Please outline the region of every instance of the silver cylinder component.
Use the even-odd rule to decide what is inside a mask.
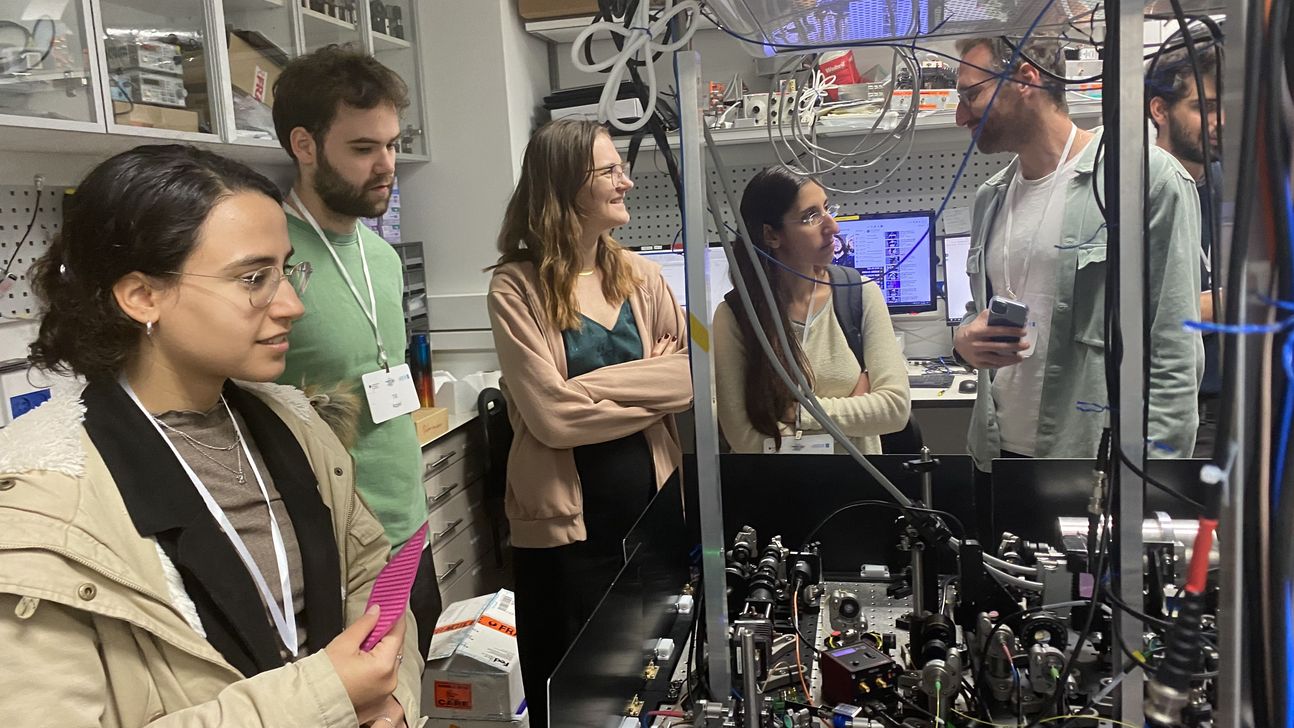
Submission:
[[[985,657],[990,688],[995,700],[1002,702],[1008,701],[1011,697],[1014,685],[1015,668],[1008,654],[1015,641],[1014,633],[1010,628],[1004,625],[991,635],[988,642],[987,653]]]
[[[1143,520],[1142,538],[1144,542],[1167,542],[1180,543],[1183,547],[1184,564],[1180,570],[1185,572],[1185,564],[1190,562],[1194,542],[1198,529],[1198,520],[1174,519],[1162,512],[1154,512],[1153,517]],[[1058,517],[1057,522],[1060,537],[1074,536],[1086,538],[1088,530],[1088,519],[1084,517]],[[1219,537],[1215,534],[1209,560],[1210,568],[1218,566],[1220,552]]]
[[[920,689],[929,696],[929,709],[931,713],[948,714],[954,700],[961,686],[962,676],[962,664],[960,654],[951,650],[946,660],[930,660],[923,667],[921,672]]]

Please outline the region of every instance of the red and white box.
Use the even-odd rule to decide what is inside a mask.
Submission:
[[[476,725],[465,721],[489,721],[499,728],[519,728],[527,716],[523,705],[524,693],[519,665],[516,635],[515,596],[507,589],[495,593],[457,602],[445,608],[439,619],[427,657],[428,663],[423,678],[423,710],[433,726],[457,726]]]

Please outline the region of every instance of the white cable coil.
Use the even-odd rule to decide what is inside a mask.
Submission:
[[[657,53],[667,53],[682,49],[691,39],[698,27],[699,7],[696,0],[682,0],[676,4],[671,0],[665,0],[665,6],[655,20],[650,21],[650,0],[639,0],[630,28],[616,22],[604,21],[592,24],[581,31],[571,46],[571,61],[577,69],[587,72],[600,72],[611,69],[601,95],[598,107],[598,118],[622,131],[630,132],[640,130],[654,116],[657,97],[657,82],[652,56]],[[642,62],[648,95],[642,115],[634,121],[626,122],[618,118],[614,110],[621,84],[628,72],[629,64],[636,59]],[[621,36],[625,39],[623,47],[615,56],[592,64],[585,63],[582,57],[583,48],[602,30]],[[676,40],[667,44],[656,43],[653,39],[663,36],[672,20],[685,11],[689,13],[686,26]]]

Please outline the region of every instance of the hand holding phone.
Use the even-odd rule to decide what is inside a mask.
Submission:
[[[997,306],[1000,312],[996,317],[993,312],[993,303],[999,300],[996,296],[987,308],[980,311],[978,315],[958,328],[955,333],[954,345],[957,352],[962,359],[977,369],[994,369],[1017,364],[1023,361],[1022,353],[1031,347],[1023,341],[1026,333],[1022,323],[1014,323],[1017,319],[1027,323],[1027,306],[1012,301],[1019,309],[1003,305]],[[994,321],[1010,321],[999,325]]]
[[[1028,320],[1028,308],[1027,304],[1000,296],[995,296],[990,300],[988,309],[989,315],[987,323],[991,327],[1007,327],[1024,329]],[[1023,331],[1021,336],[993,336],[989,340],[1000,342],[1019,342],[1023,336]]]

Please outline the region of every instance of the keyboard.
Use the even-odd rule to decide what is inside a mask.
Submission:
[[[947,389],[952,386],[955,378],[953,374],[949,373],[923,373],[915,375],[909,375],[909,384],[911,388]]]

